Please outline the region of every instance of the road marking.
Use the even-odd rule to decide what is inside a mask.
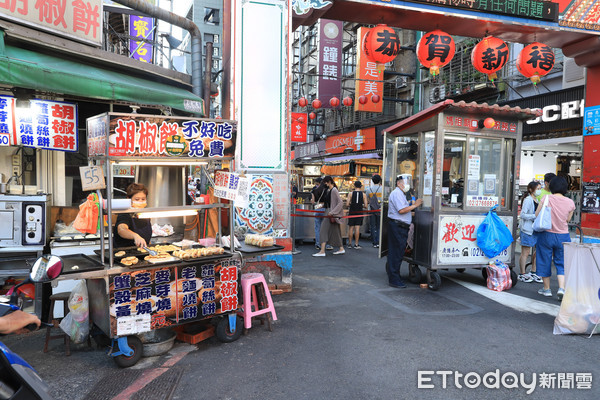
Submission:
[[[560,309],[559,305],[550,304],[537,300],[509,293],[510,292],[497,292],[489,289],[485,286],[478,284],[467,282],[450,277],[445,277],[456,283],[487,298],[518,311],[535,313],[536,314],[547,314],[555,317],[558,313]]]

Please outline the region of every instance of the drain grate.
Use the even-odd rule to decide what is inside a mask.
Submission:
[[[132,383],[141,376],[144,371],[143,370],[123,369],[119,369],[119,370],[102,378],[91,390],[83,400],[108,400],[112,399],[123,391]]]
[[[179,368],[171,368],[166,372],[156,378],[143,388],[132,396],[130,400],[170,400],[173,396],[176,388],[183,373],[183,369]]]

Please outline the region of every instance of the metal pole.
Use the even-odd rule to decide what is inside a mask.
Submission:
[[[222,50],[222,80],[221,89],[222,115],[223,119],[233,119],[231,113],[231,93],[230,89],[231,81],[230,75],[231,71],[231,0],[223,0],[223,29],[221,46]]]
[[[205,58],[206,62],[206,66],[204,74],[204,91],[205,113],[206,117],[210,118],[211,106],[211,99],[210,94],[211,94],[212,70],[212,65],[213,43],[208,41],[205,46],[206,54]]]

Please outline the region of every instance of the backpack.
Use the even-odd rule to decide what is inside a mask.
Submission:
[[[371,210],[379,210],[380,208],[379,199],[377,195],[380,191],[381,190],[381,186],[378,187],[377,191],[373,191],[373,190],[372,186],[369,186],[369,199],[368,203]]]
[[[508,266],[504,263],[500,261],[496,260],[495,262],[490,262],[487,268],[487,287],[492,290],[497,291],[509,290],[512,286],[512,282],[510,274],[510,270]]]

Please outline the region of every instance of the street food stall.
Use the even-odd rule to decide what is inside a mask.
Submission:
[[[185,205],[187,169],[190,165],[201,165],[213,160],[231,160],[234,154],[236,133],[235,121],[133,114],[105,113],[87,120],[89,165],[83,175],[102,201],[99,213],[101,244],[96,256],[74,255],[64,257],[65,269],[60,279],[86,279],[90,301],[90,320],[112,340],[111,355],[119,366],[125,367],[133,365],[141,358],[142,342],[152,332],[193,322],[215,321],[217,339],[228,343],[239,338],[242,328],[237,316],[241,274],[244,252],[254,255],[282,248],[273,245],[273,239],[261,241],[260,246],[245,245],[240,251],[222,245],[223,230],[220,210],[226,208],[229,212],[228,237],[234,239],[234,202]],[[153,221],[163,218],[177,219],[197,215],[199,210],[216,209],[219,223],[215,238],[203,240],[201,246],[197,241],[183,240],[173,243],[149,244],[149,248],[115,248],[113,227],[115,215],[125,213],[136,214],[138,219],[149,218]],[[146,173],[152,177],[149,187],[148,208],[133,208],[126,199],[113,199],[113,164],[152,168],[136,174],[141,181]],[[226,197],[228,193],[217,193],[218,183],[215,183],[215,196]],[[162,168],[169,168],[161,173],[152,172]],[[233,177],[227,188],[234,188]],[[177,198],[176,205],[168,199]],[[175,222],[173,226],[186,226]],[[236,183],[243,178],[235,177]]]
[[[517,231],[518,192],[522,122],[536,117],[539,113],[535,110],[446,100],[414,115],[384,130],[383,201],[380,235],[380,257],[387,255],[387,215],[389,196],[396,186],[396,177],[401,176],[410,183],[411,191],[406,197],[410,201],[412,197],[423,199],[423,205],[415,210],[412,221],[414,230],[404,259],[409,265],[409,278],[414,282],[420,282],[422,275],[420,267],[427,267],[427,282],[430,289],[437,290],[441,285],[440,269],[455,269],[461,273],[467,268],[480,268],[490,262],[476,243],[477,229],[491,207],[498,205],[497,213],[514,235]],[[514,243],[495,258],[514,268]],[[517,275],[512,271],[513,282]],[[483,268],[484,278],[487,271]]]

